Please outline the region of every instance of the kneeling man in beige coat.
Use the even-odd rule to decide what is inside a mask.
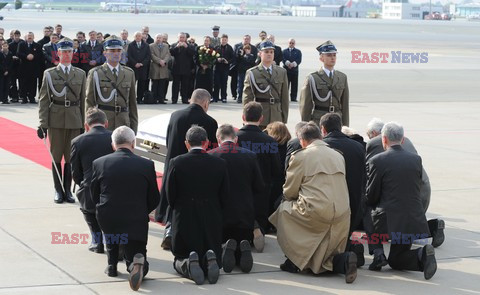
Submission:
[[[343,253],[348,239],[350,218],[350,212],[348,190],[345,178],[345,165],[343,156],[321,140],[321,133],[319,127],[312,122],[301,128],[298,134],[302,149],[292,153],[286,175],[286,181],[283,188],[284,200],[275,212],[270,216],[269,220],[277,229],[277,240],[287,259],[280,267],[283,271],[296,272],[310,269],[315,274],[327,271],[344,274],[347,283],[352,283],[356,277],[356,255],[352,252]]]

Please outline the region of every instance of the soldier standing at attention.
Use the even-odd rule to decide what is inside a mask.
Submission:
[[[344,73],[334,69],[336,62],[336,57],[337,49],[331,41],[327,41],[316,48],[320,55],[320,60],[324,65],[319,71],[309,74],[306,79],[302,88],[300,96],[300,111],[302,121],[308,121],[312,120],[319,124],[320,118],[327,113],[336,113],[340,115],[344,125],[349,126],[349,93],[347,77]]]
[[[135,75],[133,70],[119,63],[122,57],[123,43],[119,38],[113,35],[105,40],[104,45],[104,52],[107,62],[101,66],[95,68],[88,73],[86,96],[86,110],[96,106],[106,113],[108,121],[108,129],[112,131],[118,127],[124,125],[132,129],[136,134],[138,125],[138,118],[135,85]]]
[[[70,160],[71,140],[82,133],[84,118],[84,106],[85,98],[86,76],[84,71],[71,65],[71,61],[73,57],[73,41],[67,38],[63,38],[57,45],[60,64],[45,71],[39,98],[39,115],[40,125],[37,131],[39,138],[44,139],[48,132],[50,144],[50,151],[53,157],[52,170],[55,188],[54,203],[61,203],[64,201],[71,203],[75,202],[70,190],[72,178]],[[63,156],[65,162],[62,178],[62,171],[61,162]]]
[[[220,26],[215,25],[215,26],[212,27],[212,32],[211,43],[210,45],[214,48],[215,48],[221,45],[221,39],[219,36],[219,34]]]
[[[264,41],[259,45],[261,62],[259,65],[246,71],[243,95],[243,106],[252,101],[261,103],[263,110],[263,122],[261,122],[260,128],[263,129],[270,123],[276,121],[287,123],[288,118],[289,104],[288,82],[287,73],[285,69],[275,64],[274,59],[274,44],[269,41]]]

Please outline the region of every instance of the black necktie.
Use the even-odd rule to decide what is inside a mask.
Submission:
[[[333,73],[334,72],[330,71],[329,78],[332,79],[333,77]]]
[[[113,68],[112,71],[115,77],[117,77],[117,69],[115,68]]]
[[[272,72],[271,74],[271,69],[269,68],[267,68],[267,71],[270,76],[271,76]]]
[[[69,71],[67,66],[66,68],[65,66],[65,75],[68,76]]]

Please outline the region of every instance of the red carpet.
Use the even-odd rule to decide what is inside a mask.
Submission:
[[[36,130],[26,126],[7,119],[0,116],[0,148],[1,148],[12,153],[29,160],[46,168],[51,169],[51,158],[47,149],[44,144],[44,141],[37,137]],[[160,189],[162,182],[162,174],[157,172],[157,181]],[[48,139],[46,144],[49,146]]]

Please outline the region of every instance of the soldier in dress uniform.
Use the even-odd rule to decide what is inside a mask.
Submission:
[[[243,103],[244,105],[251,101],[255,101],[261,103],[263,110],[263,121],[260,126],[263,130],[269,123],[276,121],[287,123],[288,118],[289,104],[288,82],[287,73],[285,69],[275,64],[274,59],[274,44],[269,41],[264,41],[259,45],[260,50],[261,64],[246,71],[243,95]]]
[[[47,134],[47,129],[50,143],[50,149],[53,159],[52,168],[55,190],[54,203],[60,203],[64,201],[74,204],[75,200],[70,192],[72,177],[70,161],[71,140],[82,133],[84,118],[84,108],[85,98],[86,76],[84,70],[71,66],[71,61],[73,57],[73,41],[67,38],[62,38],[57,45],[58,53],[60,64],[45,71],[39,97],[39,115],[40,125],[37,130],[37,134],[42,140]],[[61,163],[62,157],[64,158],[63,177]]]
[[[349,126],[349,93],[347,77],[344,73],[334,69],[336,62],[336,57],[337,49],[331,41],[327,41],[316,48],[320,55],[320,60],[323,64],[322,69],[307,76],[301,91],[300,98],[300,109],[302,121],[308,121],[312,120],[319,124],[320,119],[324,114],[333,112],[339,114],[342,118],[343,125]]]
[[[106,113],[109,124],[108,129],[112,131],[118,127],[124,125],[130,127],[136,134],[138,125],[138,118],[136,97],[135,84],[135,74],[131,68],[121,65],[119,62],[122,56],[123,44],[121,40],[116,36],[113,35],[104,41],[104,52],[107,62],[101,66],[95,68],[89,72],[87,80],[86,101],[86,109],[97,106]]]
[[[221,45],[221,39],[219,36],[219,34],[220,26],[215,25],[215,26],[212,27],[212,33],[213,37],[211,37],[211,42],[210,46],[214,48]]]

